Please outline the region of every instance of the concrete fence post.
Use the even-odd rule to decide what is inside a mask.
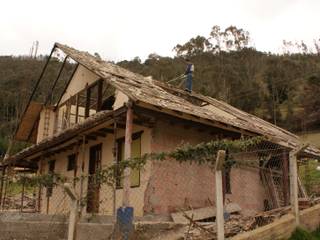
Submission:
[[[216,207],[216,214],[217,234],[217,240],[224,240],[224,210],[223,195],[222,172],[226,154],[224,150],[219,150],[217,154],[216,162],[215,167],[215,187]]]
[[[296,151],[290,151],[289,156],[290,184],[290,201],[292,209],[292,212],[295,217],[297,227],[299,224],[299,212],[298,193],[298,179],[297,164],[297,160]]]
[[[290,202],[292,207],[292,211],[295,217],[297,227],[300,223],[299,206],[298,194],[299,192],[298,183],[298,174],[297,159],[298,155],[302,152],[307,148],[308,148],[309,144],[306,144],[299,146],[295,149],[289,152],[289,160],[290,180]]]
[[[74,189],[71,188],[70,184],[64,184],[63,187],[65,191],[70,198],[71,201],[70,206],[69,224],[68,227],[68,240],[75,240],[76,238],[76,227],[78,219],[78,214],[79,200],[74,190]]]

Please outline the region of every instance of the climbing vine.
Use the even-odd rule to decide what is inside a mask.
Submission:
[[[242,152],[254,149],[260,144],[266,140],[264,137],[251,137],[253,138],[234,140],[219,140],[202,143],[195,145],[187,144],[183,144],[172,151],[156,153],[148,153],[138,158],[133,158],[121,161],[106,168],[100,170],[93,176],[80,176],[72,179],[73,182],[77,182],[83,179],[91,177],[94,184],[102,184],[104,183],[111,186],[114,186],[117,179],[122,177],[125,169],[128,168],[141,170],[149,160],[156,161],[162,161],[170,159],[176,160],[177,162],[182,163],[199,164],[197,165],[207,164],[213,168],[218,150],[225,150],[227,153],[227,157],[225,163],[225,167],[231,168],[236,162],[231,153]],[[27,184],[32,186],[39,185],[46,187],[55,186],[70,181],[70,179],[59,174],[43,174],[45,175],[21,176],[17,179],[22,183]]]

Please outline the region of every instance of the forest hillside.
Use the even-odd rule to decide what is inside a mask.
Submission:
[[[256,50],[248,32],[234,26],[221,30],[219,26],[214,26],[208,36],[196,36],[185,43],[177,44],[173,49],[174,57],[164,57],[152,52],[143,62],[138,56],[131,60],[122,61],[117,64],[134,72],[163,81],[169,81],[184,73],[186,65],[185,59],[189,58],[195,66],[194,83],[194,91],[220,99],[248,112],[252,113],[279,126],[295,132],[317,130],[320,126],[320,111],[318,107],[320,103],[320,40],[315,40],[313,46],[307,46],[303,41],[297,42],[286,41],[282,42],[283,52],[278,54],[262,52]],[[7,146],[8,138],[13,131],[46,61],[47,56],[41,56],[36,58],[12,56],[0,56],[0,156],[4,153]],[[61,63],[58,59],[48,68],[46,81],[52,81],[57,74]],[[45,83],[40,86],[39,93],[48,91]],[[72,66],[68,66],[67,71],[71,72]],[[45,101],[39,95],[38,101]],[[64,89],[62,84],[59,88]]]

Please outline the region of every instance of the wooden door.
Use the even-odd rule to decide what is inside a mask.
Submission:
[[[99,209],[99,198],[100,184],[98,180],[96,175],[97,171],[101,168],[101,152],[102,144],[97,144],[99,145],[92,146],[90,149],[89,164],[88,172],[89,176],[88,178],[87,199],[87,212],[90,213],[98,213]]]

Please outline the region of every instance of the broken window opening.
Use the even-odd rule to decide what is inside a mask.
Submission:
[[[83,89],[60,105],[56,111],[57,117],[56,128],[55,132],[63,130],[75,124],[80,123],[85,119],[95,114],[100,111],[105,110],[113,110],[113,105],[115,101],[115,88],[106,83],[107,82],[101,79],[88,86]]]
[[[70,171],[75,170],[76,166],[76,160],[77,156],[76,154],[72,154],[68,156],[68,158],[67,171]]]
[[[115,96],[113,95],[104,100],[103,104],[102,102],[101,110],[113,110],[113,106],[115,102]]]

